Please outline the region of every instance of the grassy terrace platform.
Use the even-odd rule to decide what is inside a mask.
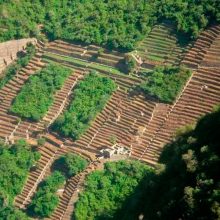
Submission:
[[[62,61],[67,61],[69,63],[83,68],[88,67],[95,70],[100,71],[106,71],[115,74],[124,74],[115,68],[105,65],[93,62],[89,62],[84,60],[72,57],[64,56],[56,54],[50,53],[46,53],[44,54],[44,58],[45,60]]]
[[[57,63],[64,66],[71,68],[74,70],[83,71],[88,71],[86,72],[92,71],[96,71],[100,73],[101,75],[106,76],[114,80],[120,87],[124,89],[128,89],[134,85],[137,85],[141,83],[142,79],[135,76],[122,73],[116,68],[100,64],[100,63],[91,62],[83,60],[76,58],[70,57],[52,53],[45,53],[43,57],[43,61],[49,63]]]
[[[178,35],[174,28],[174,26],[168,23],[161,23],[163,24],[155,25],[155,26],[147,37],[141,42],[137,48],[137,51],[141,57],[145,60],[149,60],[163,63],[172,64],[179,64],[185,53],[188,49],[190,45],[187,38],[183,36]]]
[[[45,50],[45,57],[49,62],[49,59],[54,61],[58,61],[57,58],[62,61],[63,65],[65,61],[65,65],[74,64],[76,68],[84,70],[86,67],[91,69],[92,68],[97,71],[121,75],[126,77],[127,76],[131,78],[138,78],[142,77],[140,74],[128,73],[127,65],[125,59],[127,55],[126,53],[106,49],[99,46],[90,44],[91,45],[85,45],[72,42],[72,43],[65,41],[60,40],[56,40],[51,42]]]

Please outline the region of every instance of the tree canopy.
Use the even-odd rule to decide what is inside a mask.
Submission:
[[[30,213],[41,218],[45,217],[49,217],[53,212],[57,206],[59,202],[59,196],[55,194],[59,187],[63,185],[65,180],[64,176],[59,172],[55,171],[42,182],[40,184],[37,191],[32,200],[31,203],[28,208]]]
[[[71,153],[67,153],[67,154],[62,156],[55,161],[53,165],[53,169],[60,171],[64,175],[68,178],[74,176],[84,170],[88,164],[88,161],[82,157],[76,154]]]
[[[203,29],[204,30],[210,23],[215,21],[220,22],[220,5],[218,0],[164,0],[160,0],[157,4],[157,13],[161,16],[170,19],[174,21],[176,25],[178,30],[189,35],[195,39]]]
[[[176,25],[178,30],[182,31],[193,37],[197,37],[200,32],[209,24],[214,21],[220,21],[220,5],[218,0],[146,0],[122,0],[118,1],[110,0],[66,0],[62,1],[52,0],[37,0],[33,1],[29,0],[12,1],[10,0],[1,2],[0,11],[0,41],[31,36],[39,36],[39,25],[43,25],[43,30],[50,39],[55,39],[60,38],[68,40],[77,40],[88,43],[94,43],[107,46],[113,48],[120,48],[128,50],[134,49],[137,42],[141,40],[151,29],[154,23],[163,19],[171,19]]]
[[[24,213],[22,211],[15,208],[11,206],[7,206],[3,205],[3,207],[0,203],[0,219],[3,220],[30,220],[30,218]]]
[[[85,183],[85,187],[84,191],[80,194],[79,199],[76,204],[74,214],[74,219],[79,220],[108,219],[112,219],[117,210],[121,208],[127,197],[132,196],[135,198],[134,192],[140,181],[145,177],[150,177],[152,174],[152,169],[137,161],[119,161],[117,162],[110,162],[106,163],[103,171],[95,171],[88,175]]]
[[[40,155],[39,153],[33,151],[31,147],[24,141],[23,140],[19,140],[18,142],[11,146],[5,145],[2,143],[0,143],[0,193],[3,197],[6,203],[7,204],[11,204],[13,200],[16,195],[20,193],[26,180],[28,173],[30,169],[38,159],[39,159]]]
[[[57,131],[64,136],[71,137],[75,140],[79,138],[81,134],[83,134],[89,126],[99,111],[100,112],[102,110],[112,93],[116,88],[115,82],[109,78],[100,76],[96,73],[93,72],[85,76],[85,78],[78,84],[76,88],[73,92],[73,98],[68,109],[60,116],[58,118],[54,123],[52,127],[55,131]]]
[[[19,140],[13,145],[6,145],[0,142],[0,220],[29,220],[26,214],[16,208],[14,208],[12,204],[14,199],[16,195],[20,193],[27,178],[30,169],[40,157],[40,154],[32,148],[23,140]]]
[[[165,67],[159,66],[157,66],[152,72],[148,73],[149,77],[146,80],[146,82],[143,82],[139,87],[145,94],[153,97],[160,100],[160,101],[168,103],[172,103],[177,97],[182,90],[191,73],[190,71],[183,68],[184,67],[163,66]]]
[[[31,76],[26,84],[22,88],[11,107],[11,111],[19,115],[19,116],[27,118],[38,121],[42,118],[52,104],[53,102],[53,96],[55,92],[61,88],[64,83],[66,78],[71,74],[71,70],[55,64],[50,64],[42,69],[34,75]]]

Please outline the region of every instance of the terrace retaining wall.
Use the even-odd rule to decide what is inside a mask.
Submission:
[[[20,51],[24,50],[27,44],[27,43],[31,42],[32,44],[36,45],[37,41],[35,38],[24,38],[26,39],[12,40],[1,43],[0,44],[0,76],[4,69],[10,64],[17,58],[17,53]]]

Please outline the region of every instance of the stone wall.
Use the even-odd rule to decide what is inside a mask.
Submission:
[[[38,41],[34,38],[25,38],[27,39],[11,40],[6,42],[0,43],[0,76],[2,72],[2,71],[17,58],[17,52],[24,50],[27,44],[28,43],[30,42],[34,44],[34,46],[37,42]]]

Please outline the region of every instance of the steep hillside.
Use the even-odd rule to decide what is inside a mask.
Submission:
[[[220,5],[218,0],[61,0],[0,0],[0,42],[17,39],[34,37],[37,41],[35,47],[29,45],[4,71],[0,78],[0,165],[0,220],[27,220],[27,216],[55,220],[70,220],[73,216],[77,219],[86,220],[117,219],[124,220],[144,219],[151,220],[207,220],[220,219],[219,163],[220,109],[212,113],[213,107],[220,104],[220,23]],[[33,167],[27,156],[22,156],[26,147],[21,147],[17,155],[13,148],[8,148],[22,138],[35,147],[42,156]],[[55,173],[57,160],[61,175]],[[7,60],[0,64],[0,68],[6,66]]]
[[[220,153],[219,149],[220,141],[220,108],[218,110],[212,113],[208,114],[199,121],[194,129],[190,126],[178,132],[175,140],[166,146],[163,151],[159,160],[160,164],[156,170],[157,174],[153,180],[153,184],[147,187],[143,200],[145,219],[164,219],[200,219],[207,220],[220,218],[220,199],[219,195],[220,191],[220,180],[219,176],[220,158]]]
[[[131,0],[118,1],[90,0],[60,1],[52,0],[39,1],[41,0],[30,1],[32,0],[8,1],[2,0],[0,8],[0,41],[31,36],[38,36],[41,27],[50,39],[61,38],[71,40],[79,40],[83,42],[100,44],[110,47],[130,50],[134,48],[136,43],[142,39],[151,29],[153,24],[157,21],[164,18],[172,19],[179,30],[193,37],[197,37],[201,31],[209,24],[214,21],[219,21],[220,17],[219,13],[220,7],[218,1],[200,0],[181,0],[177,2],[174,0],[165,1],[155,0],[139,0],[135,1]]]
[[[133,191],[133,195],[127,198],[111,219],[132,220],[136,219],[151,220],[174,220],[178,219],[187,220],[215,220],[220,219],[220,199],[219,195],[220,191],[220,177],[219,179],[220,155],[219,147],[220,141],[220,109],[208,114],[199,120],[195,126],[187,126],[176,133],[176,137],[171,143],[167,144],[162,153],[159,162],[154,171],[154,174],[146,178],[139,182],[139,186]]]

